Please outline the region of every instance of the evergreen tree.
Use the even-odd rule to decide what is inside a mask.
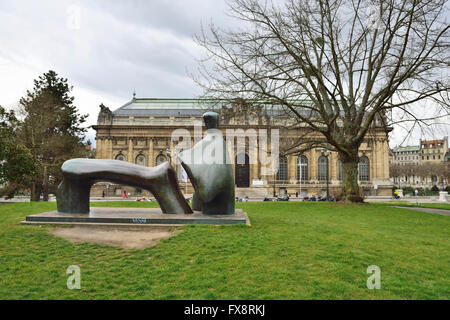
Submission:
[[[4,187],[0,189],[0,196],[6,195],[11,198],[17,190],[22,186],[30,183],[30,179],[35,170],[35,166],[31,154],[28,149],[18,142],[17,135],[19,123],[13,111],[8,112],[0,106],[0,184],[5,184]]]
[[[86,121],[87,115],[80,115],[73,102],[74,98],[71,94],[73,87],[69,86],[67,79],[59,77],[56,72],[50,70],[34,81],[34,87],[32,91],[27,91],[26,96],[21,99],[19,103],[22,109],[24,117],[21,127],[21,139],[30,152],[36,164],[37,169],[31,184],[31,201],[39,201],[42,192],[45,200],[48,200],[48,195],[50,191],[54,192],[61,179],[60,168],[63,162],[71,158],[84,156],[85,148],[83,141],[86,130],[82,125]]]

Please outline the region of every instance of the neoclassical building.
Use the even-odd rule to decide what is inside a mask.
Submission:
[[[96,130],[96,158],[101,159],[113,159],[131,162],[145,166],[155,166],[165,161],[171,162],[178,174],[181,191],[191,194],[193,190],[189,182],[183,180],[182,170],[176,160],[177,148],[180,140],[172,138],[175,129],[179,129],[190,137],[183,140],[191,146],[202,137],[202,114],[210,109],[221,113],[221,130],[226,138],[234,172],[237,196],[262,197],[285,193],[302,196],[321,195],[325,194],[327,185],[331,194],[338,194],[342,179],[342,165],[336,153],[319,148],[312,149],[299,155],[283,155],[281,147],[277,170],[276,174],[269,174],[267,168],[273,165],[262,160],[261,147],[266,151],[272,150],[271,137],[273,130],[278,129],[280,146],[301,136],[302,129],[283,130],[292,120],[287,117],[274,106],[263,105],[258,109],[249,109],[236,102],[221,100],[175,99],[150,99],[134,98],[113,112],[101,104],[97,124],[92,127]],[[389,178],[389,151],[387,134],[385,130],[375,125],[372,130],[370,139],[366,139],[360,148],[359,183],[365,195],[391,195],[392,184]],[[134,196],[149,194],[144,190],[107,183],[98,183],[92,189],[93,195],[121,195],[124,190]],[[244,149],[238,147],[238,139],[245,142]],[[267,132],[267,142],[260,138],[263,132]],[[233,133],[230,138],[229,132]]]

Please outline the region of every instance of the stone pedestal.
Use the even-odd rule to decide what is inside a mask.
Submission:
[[[27,216],[23,224],[56,224],[83,225],[111,225],[116,226],[161,225],[178,226],[188,224],[208,224],[213,225],[250,224],[247,214],[240,209],[236,209],[234,214],[230,215],[206,215],[196,211],[192,214],[163,214],[160,208],[121,208],[91,207],[89,214],[60,213],[56,211],[48,212]]]
[[[439,201],[443,202],[447,202],[447,200],[448,192],[444,191],[440,191],[442,192],[439,192]]]

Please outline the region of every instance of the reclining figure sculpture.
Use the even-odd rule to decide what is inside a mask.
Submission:
[[[155,167],[149,168],[138,165],[117,160],[85,159],[73,159],[65,162],[61,168],[63,175],[63,180],[59,186],[56,195],[58,212],[67,213],[89,213],[89,199],[91,186],[96,182],[101,181],[109,181],[115,183],[123,184],[148,190],[152,193],[158,202],[163,213],[173,214],[192,213],[192,211],[180,190],[177,183],[176,174],[172,166],[167,162]]]
[[[89,202],[90,190],[93,184],[99,181],[105,181],[132,186],[150,191],[154,196],[159,204],[163,213],[172,214],[189,214],[193,212],[180,190],[178,184],[175,169],[167,162],[155,167],[150,168],[118,160],[86,159],[73,159],[65,162],[61,167],[63,179],[56,193],[58,213],[81,213],[88,214],[90,210]],[[223,137],[218,129],[219,115],[213,112],[208,112],[203,115],[207,130],[206,136],[191,149],[183,152],[178,156],[191,181],[195,191],[192,202],[194,210],[211,215],[221,214],[225,215],[234,214],[234,182],[232,169]]]

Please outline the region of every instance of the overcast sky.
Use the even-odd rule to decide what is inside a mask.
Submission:
[[[199,33],[202,22],[207,25],[211,20],[220,27],[236,23],[225,14],[226,5],[224,0],[101,0],[87,1],[45,0],[0,0],[0,105],[13,108],[28,89],[32,89],[34,79],[51,68],[61,76],[69,79],[69,83],[74,86],[75,102],[81,113],[89,113],[88,126],[96,123],[100,102],[114,110],[130,100],[135,89],[138,97],[163,98],[194,98],[201,94],[201,90],[196,86],[188,75],[186,70],[194,72],[197,66],[196,59],[201,56],[201,50],[193,40],[193,36]],[[391,147],[402,141],[401,130],[395,130],[391,138]],[[427,138],[437,138],[441,135],[448,135],[448,125]],[[91,128],[88,137],[94,142],[95,133]],[[416,133],[413,140],[420,138],[420,133]]]

